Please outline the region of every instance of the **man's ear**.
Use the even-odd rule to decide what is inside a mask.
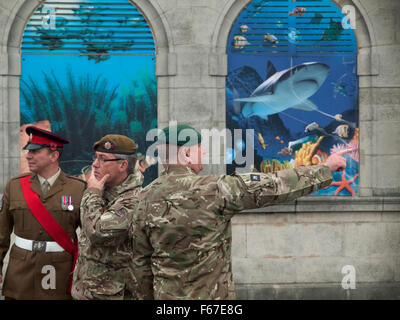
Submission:
[[[178,159],[182,164],[186,164],[190,163],[190,154],[191,156],[190,148],[187,147],[187,146],[183,146],[179,148],[178,155]]]
[[[190,147],[185,147],[185,154],[187,158],[190,158],[191,154],[191,150]]]
[[[54,163],[55,162],[60,161],[60,153],[57,149],[56,151],[50,153],[50,157]]]
[[[127,168],[128,164],[128,161],[127,160],[123,160],[122,162],[121,160],[121,164],[120,168],[122,172],[123,171]]]

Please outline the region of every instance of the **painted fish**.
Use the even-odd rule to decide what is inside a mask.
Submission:
[[[275,35],[268,33],[264,35],[264,40],[269,42],[275,44],[279,43],[278,39]]]
[[[289,108],[293,108],[305,111],[314,111],[319,109],[309,98],[317,92],[329,74],[330,70],[330,66],[316,62],[309,62],[278,72],[271,66],[271,70],[275,70],[275,72],[268,72],[267,79],[254,90],[249,97],[235,99],[233,101],[246,102],[241,111],[245,118],[256,116],[266,119],[268,115],[279,113]]]
[[[342,114],[336,114],[334,117],[335,120],[339,122],[343,121],[342,116]]]
[[[257,135],[258,135],[258,139],[262,148],[265,150],[266,149],[266,145],[264,140],[260,132],[258,132]]]
[[[244,36],[240,36],[238,35],[234,37],[234,45],[235,49],[243,49],[244,47],[245,46],[250,44]]]
[[[319,126],[316,122],[312,122],[312,123],[306,126],[305,130],[306,134],[308,132],[310,132],[315,130],[320,127]]]
[[[249,27],[246,25],[241,25],[240,28],[242,32],[242,33],[246,33],[248,31]]]
[[[312,158],[311,160],[313,165],[321,164],[325,162],[328,157],[328,154],[319,149],[318,149],[316,153]]]
[[[287,147],[283,148],[279,153],[278,151],[278,155],[290,155],[292,150]]]
[[[293,15],[297,16],[301,16],[307,11],[306,8],[302,7],[296,7],[293,11],[289,13],[289,16],[293,16]]]
[[[277,136],[276,135],[275,140],[280,141],[281,140],[279,136]]]
[[[346,125],[341,125],[336,128],[335,131],[331,132],[336,134],[340,137],[344,138],[348,138],[348,133],[349,125],[345,124]]]

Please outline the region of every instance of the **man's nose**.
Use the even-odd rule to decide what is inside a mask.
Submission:
[[[95,159],[92,164],[92,166],[97,168],[98,166],[99,168],[99,162],[98,158],[95,158]]]

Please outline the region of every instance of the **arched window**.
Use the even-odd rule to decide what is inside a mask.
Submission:
[[[140,169],[145,170],[151,160],[144,157],[147,144],[145,137],[147,131],[157,127],[157,91],[155,72],[155,48],[152,33],[147,22],[137,8],[127,0],[67,0],[63,1],[45,1],[33,14],[26,27],[22,42],[22,65],[20,111],[22,128],[28,124],[34,124],[45,129],[53,131],[70,140],[72,144],[66,145],[60,166],[70,174],[81,175],[91,163],[92,147],[93,143],[106,134],[113,133],[123,134],[134,139],[139,146],[139,159]],[[145,184],[157,177],[157,166],[150,166],[145,173]],[[21,157],[21,170],[25,171],[26,165]],[[21,130],[21,139],[27,139]]]
[[[228,59],[228,74],[226,84],[226,116],[228,128],[242,130],[242,137],[254,130],[246,145],[245,139],[233,139],[227,149],[227,159],[233,161],[227,164],[227,172],[231,173],[241,165],[235,161],[242,152],[254,152],[254,170],[265,173],[304,165],[323,163],[329,154],[346,148],[353,151],[346,155],[348,166],[344,173],[334,173],[334,181],[329,188],[318,191],[317,195],[357,195],[359,173],[358,158],[358,101],[357,46],[355,35],[349,21],[336,4],[329,0],[274,0],[264,1],[256,0],[249,3],[242,11],[233,24],[229,37],[227,49]]]

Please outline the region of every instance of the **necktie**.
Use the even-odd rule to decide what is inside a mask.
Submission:
[[[44,195],[49,191],[50,187],[50,185],[48,181],[46,180],[45,180],[42,185],[42,191]]]

